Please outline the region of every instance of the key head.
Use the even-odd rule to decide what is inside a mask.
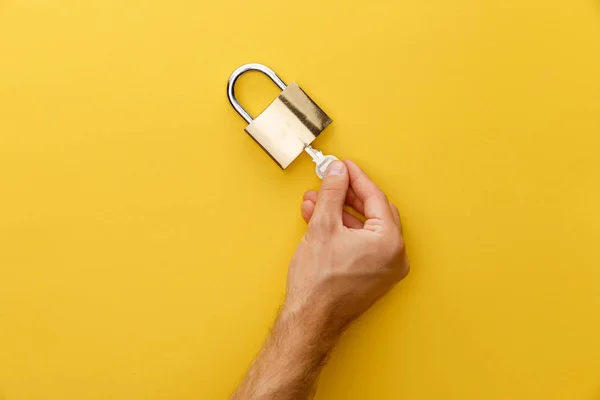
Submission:
[[[323,157],[323,158],[316,166],[316,173],[319,178],[322,179],[324,178],[327,168],[331,162],[332,162],[339,159],[336,157],[331,155],[327,155]]]

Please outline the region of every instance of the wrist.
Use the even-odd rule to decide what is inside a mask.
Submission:
[[[279,326],[284,333],[301,340],[306,345],[311,347],[316,352],[329,352],[335,345],[347,325],[334,315],[330,308],[321,304],[299,303],[287,298],[280,312],[276,322],[276,327]]]

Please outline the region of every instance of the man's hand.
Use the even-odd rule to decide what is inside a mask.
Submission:
[[[268,339],[232,399],[267,399],[290,400],[307,399],[312,397],[318,375],[329,353],[345,328],[409,273],[409,266],[404,247],[398,210],[358,166],[349,161],[334,161],[329,167],[318,194],[312,191],[305,193],[301,209],[303,217],[308,223],[308,228],[297,249],[290,264],[285,302]],[[344,210],[345,203],[365,218],[364,222]]]
[[[405,251],[398,209],[388,201],[385,195],[358,166],[350,161],[331,163],[319,192],[310,191],[305,194],[301,209],[303,217],[308,223],[308,230],[301,241],[291,262],[288,278],[286,299],[282,313],[300,313],[323,329],[325,334],[339,335],[345,326],[365,311],[378,299],[409,273],[409,264]],[[366,219],[364,223],[343,209],[345,203]]]

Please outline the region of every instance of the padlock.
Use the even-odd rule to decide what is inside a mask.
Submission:
[[[245,130],[271,157],[282,169],[288,167],[290,163],[300,155],[332,121],[326,113],[294,82],[287,86],[274,71],[262,64],[252,63],[241,66],[233,72],[228,81],[227,92],[230,103],[242,118],[249,124]],[[238,102],[235,96],[234,87],[237,79],[244,73],[252,70],[261,72],[269,77],[282,91],[276,99],[257,117],[253,119]]]

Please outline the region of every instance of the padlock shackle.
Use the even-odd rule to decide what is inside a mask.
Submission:
[[[261,72],[267,76],[282,90],[286,89],[287,85],[279,78],[275,72],[263,64],[255,63],[250,63],[241,66],[234,71],[233,72],[228,80],[227,91],[228,98],[232,106],[245,121],[249,124],[254,120],[247,111],[240,105],[235,96],[235,92],[234,88],[237,80],[241,75],[249,71],[257,71]]]

